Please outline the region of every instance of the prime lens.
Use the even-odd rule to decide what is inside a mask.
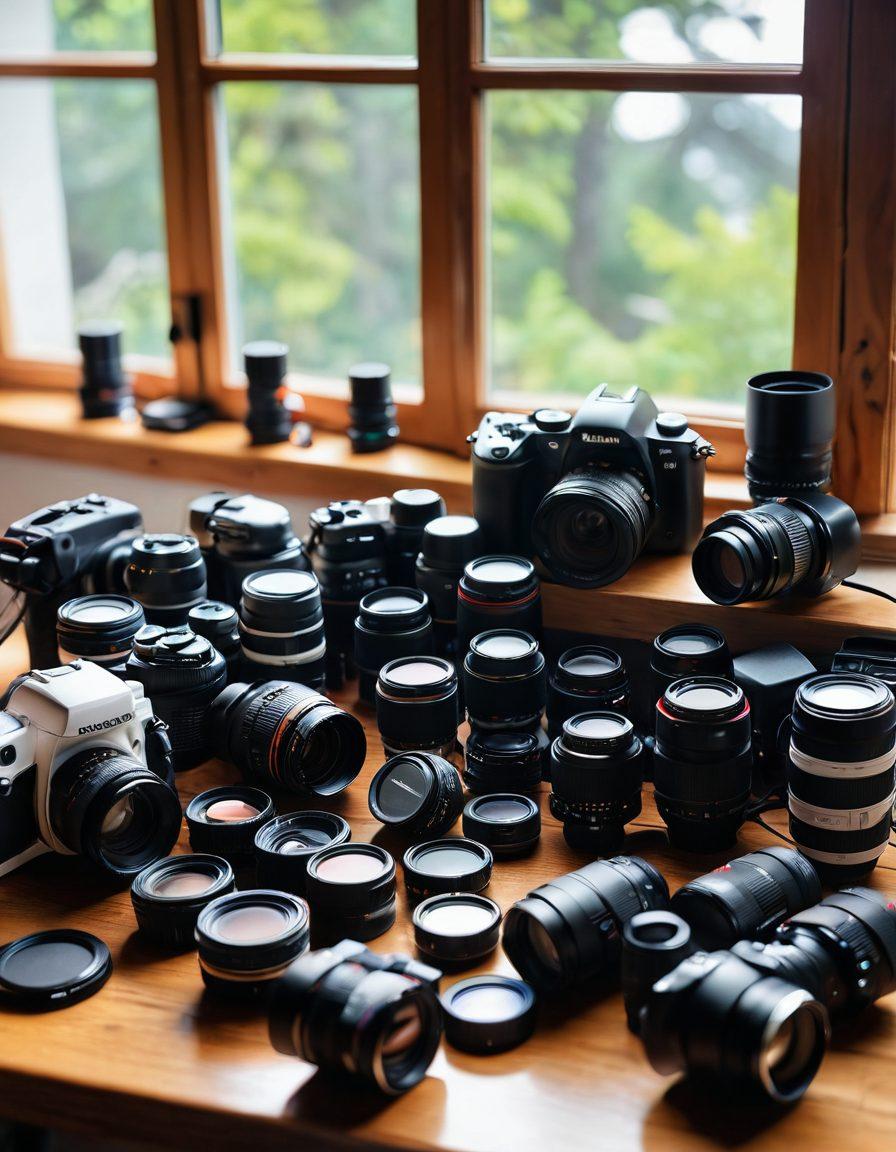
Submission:
[[[243,346],[244,367],[248,384],[247,392],[248,406],[246,424],[253,445],[271,444],[288,440],[292,427],[292,414],[284,404],[282,397],[287,371],[288,345],[275,341],[254,341]]]
[[[546,701],[545,660],[534,637],[526,632],[507,629],[495,629],[472,637],[463,668],[464,696],[468,720],[479,729],[532,729],[539,723]]]
[[[349,423],[347,435],[354,453],[367,453],[379,451],[392,445],[398,439],[397,410],[392,397],[389,365],[376,362],[366,362],[354,365],[349,371],[349,382],[351,397],[348,409]]]
[[[314,573],[298,570],[261,570],[245,578],[240,603],[239,632],[246,675],[292,680],[315,689],[323,688],[326,651],[323,611],[319,584]]]
[[[406,751],[425,751],[449,758],[456,749],[459,714],[457,675],[453,663],[438,656],[411,656],[392,661],[381,668],[376,688],[376,705],[377,725],[386,753],[392,755]]]
[[[143,606],[147,622],[165,627],[171,627],[186,624],[190,609],[205,600],[207,593],[205,563],[197,540],[191,536],[166,533],[140,536],[133,541],[130,559],[124,573],[124,584],[129,594]]]
[[[95,322],[83,325],[78,330],[78,341],[82,359],[82,380],[79,391],[84,419],[93,419],[119,416],[135,407],[130,377],[124,372],[121,355],[122,324],[115,322]]]
[[[438,493],[430,489],[420,488],[410,488],[397,490],[391,498],[391,530],[387,555],[387,573],[390,584],[401,586],[413,585],[415,581],[415,567],[426,525],[437,518],[443,518],[446,510],[444,501]]]
[[[330,944],[346,939],[369,940],[381,935],[393,925],[396,914],[396,868],[394,858],[379,845],[360,843],[344,843],[324,848],[309,859],[307,867],[306,893],[312,912],[312,925],[315,943]]]
[[[416,559],[415,574],[416,584],[429,598],[434,625],[436,652],[441,655],[453,656],[456,645],[458,595],[458,583],[467,564],[482,552],[481,532],[477,521],[471,516],[447,515],[429,521],[424,527],[419,554]]]
[[[433,633],[427,595],[416,588],[388,586],[369,593],[361,599],[355,625],[355,657],[359,678],[359,698],[371,706],[375,705],[377,679],[382,667],[391,661],[404,657],[427,655],[433,653]]]
[[[126,596],[110,595],[89,595],[67,601],[58,609],[56,632],[60,662],[69,663],[80,658],[91,660],[123,679],[127,660],[133,648],[134,638],[146,621],[141,605]]]
[[[813,491],[826,492],[830,486],[836,411],[834,383],[830,376],[817,372],[791,371],[770,371],[748,379],[744,433],[747,446],[745,473],[751,497],[757,502],[782,496]]]
[[[631,688],[629,678],[620,655],[609,648],[593,645],[584,645],[569,649],[560,656],[548,680],[546,710],[549,736],[553,739],[559,736],[565,721],[578,713],[597,710],[606,710],[628,714],[631,702]]]
[[[238,625],[238,613],[231,605],[222,601],[206,600],[190,610],[187,624],[196,635],[205,637],[223,656],[227,667],[227,680],[237,679],[241,658],[241,649]]]
[[[540,641],[542,634],[542,611],[539,579],[531,562],[520,557],[505,555],[491,555],[469,561],[458,584],[457,623],[457,656],[460,661],[466,655],[472,638],[480,633],[500,628],[524,631]]]

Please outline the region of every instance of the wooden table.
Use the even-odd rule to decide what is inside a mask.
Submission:
[[[558,1149],[695,1151],[735,1145],[742,1149],[888,1149],[896,1133],[896,1094],[892,1093],[896,1046],[896,997],[890,997],[853,1027],[839,1034],[805,1100],[789,1110],[745,1108],[726,1098],[708,1096],[652,1073],[637,1039],[627,1031],[620,995],[543,1007],[535,1037],[514,1051],[490,1058],[465,1055],[443,1044],[424,1082],[400,1099],[387,1101],[364,1089],[335,1085],[306,1064],[277,1054],[268,1041],[264,1018],[254,1010],[222,1004],[204,995],[195,954],[163,956],[138,939],[128,892],[114,892],[73,859],[44,857],[0,882],[0,940],[51,927],[68,926],[91,930],[109,943],[116,967],[110,981],[95,997],[67,1010],[43,1015],[0,1014],[0,1116],[115,1139],[141,1141],[179,1148],[244,1149],[420,1148],[492,1152]],[[534,857],[498,864],[488,893],[505,909],[535,885],[583,864],[566,847],[558,825],[548,814],[544,794],[544,833]],[[647,788],[643,811],[627,847],[661,867],[672,888],[722,861],[670,853]],[[351,821],[354,841],[370,840],[380,830],[366,808],[367,782],[382,759],[371,715],[366,716],[370,753],[363,773],[335,808]],[[212,784],[235,781],[235,770],[212,762],[180,778],[183,801]],[[412,949],[408,911],[402,894],[397,925],[372,946],[387,951]],[[896,850],[890,848],[869,883],[896,893]],[[3,681],[24,663],[24,649],[14,637],[0,652]],[[772,838],[753,824],[742,832],[739,853],[758,847]],[[512,971],[499,949],[487,968]]]

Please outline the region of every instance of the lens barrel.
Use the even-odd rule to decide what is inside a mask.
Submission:
[[[392,445],[398,439],[397,409],[393,401],[389,366],[383,363],[366,362],[354,365],[349,371],[349,382],[351,397],[348,409],[349,423],[347,435],[354,453],[366,453],[379,451]]]
[[[275,817],[262,826],[255,835],[256,871],[259,887],[270,887],[302,896],[306,896],[308,860],[323,848],[344,843],[350,839],[351,831],[348,822],[338,815],[323,811],[305,811]]]
[[[636,913],[622,928],[621,983],[628,1026],[636,1035],[640,1030],[640,1012],[649,997],[653,985],[695,951],[690,926],[678,915],[671,911],[652,911]]]
[[[239,631],[245,675],[291,680],[315,689],[323,688],[326,657],[326,646],[323,612],[319,583],[314,573],[298,570],[261,570],[246,577],[243,583],[239,615]]]
[[[468,790],[474,794],[486,794],[494,792],[531,792],[537,790],[542,778],[543,748],[540,733],[511,730],[482,730],[472,727],[465,744],[463,778]]]
[[[469,561],[458,584],[457,621],[457,659],[463,660],[475,635],[495,629],[510,629],[523,631],[540,641],[542,634],[542,615],[540,583],[531,562],[520,557],[504,555],[490,555]]]
[[[631,687],[628,675],[620,655],[609,648],[593,645],[585,645],[569,649],[560,656],[548,679],[546,710],[549,734],[553,740],[560,735],[565,721],[578,713],[599,710],[607,710],[627,715],[631,705]]]
[[[59,658],[64,664],[82,658],[99,664],[123,680],[125,676],[125,665],[133,648],[134,638],[146,621],[141,605],[128,597],[108,594],[83,596],[65,602],[58,610],[56,629]]]
[[[464,808],[462,826],[464,836],[487,846],[495,858],[503,859],[527,855],[535,849],[541,834],[541,819],[539,805],[528,796],[510,793],[496,793],[473,798]]]
[[[821,372],[773,371],[760,374],[748,380],[744,433],[747,446],[745,473],[751,497],[757,502],[791,494],[799,495],[807,491],[827,492],[831,483],[832,451],[836,417],[836,403],[834,381]]]
[[[161,947],[182,950],[195,948],[195,929],[199,912],[215,898],[234,890],[234,875],[230,863],[214,855],[188,854],[164,858],[145,868],[135,879],[131,888],[131,898],[139,930],[144,938]]]
[[[443,515],[429,521],[424,527],[419,552],[415,564],[415,583],[429,598],[434,627],[435,650],[440,655],[453,656],[456,648],[458,597],[458,583],[467,564],[482,552],[482,537],[478,522],[471,516]]]
[[[270,444],[288,440],[292,427],[292,414],[283,403],[281,390],[286,385],[288,345],[275,341],[254,341],[243,346],[244,368],[248,383],[247,393],[248,407],[246,426],[250,433],[252,445]]]
[[[426,751],[448,758],[456,749],[459,712],[457,677],[453,663],[443,658],[434,656],[410,656],[391,661],[381,668],[376,687],[376,706],[377,724],[386,754],[393,755],[408,751]]]
[[[383,824],[410,836],[441,837],[455,824],[463,808],[463,791],[459,775],[453,764],[438,755],[416,752],[398,754],[388,759],[374,776],[369,789],[368,802],[372,815]]]
[[[531,729],[539,723],[546,701],[545,660],[534,637],[523,631],[502,629],[481,633],[472,638],[464,663],[463,676],[466,711],[470,723],[480,729]]]
[[[361,599],[355,625],[354,649],[359,678],[359,698],[371,706],[375,705],[377,679],[383,666],[399,658],[431,654],[434,650],[432,623],[427,595],[414,587],[388,586],[369,593]]]
[[[121,356],[121,339],[123,328],[121,324],[114,322],[97,322],[81,326],[78,330],[78,341],[82,359],[82,381],[79,389],[83,418],[88,419],[114,417],[134,409],[134,400],[130,378],[124,373]]]
[[[186,624],[190,609],[205,600],[207,595],[205,563],[195,537],[171,533],[139,536],[132,543],[130,559],[124,573],[124,584],[130,596],[142,605],[148,623],[169,627]]]
[[[188,803],[185,814],[191,848],[196,852],[212,854],[224,858],[236,869],[247,868],[255,863],[255,838],[258,831],[273,817],[275,809],[271,797],[260,789],[238,785],[227,785],[209,789],[196,796]]]
[[[438,493],[430,489],[420,488],[410,488],[397,490],[391,498],[391,527],[387,551],[387,573],[390,584],[402,587],[413,586],[415,582],[415,565],[421,546],[426,525],[435,519],[444,517],[446,510],[444,501]]]

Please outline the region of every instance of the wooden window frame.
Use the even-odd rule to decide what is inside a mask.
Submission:
[[[0,76],[150,78],[157,86],[172,310],[175,319],[191,294],[202,300],[203,327],[198,347],[185,340],[173,345],[173,377],[152,364],[136,365],[137,387],[146,396],[177,388],[182,395],[196,395],[202,385],[223,412],[239,418],[245,400],[228,368],[225,277],[220,222],[217,94],[219,83],[260,80],[413,85],[418,89],[420,144],[421,266],[424,402],[398,405],[405,439],[458,452],[486,407],[483,354],[485,333],[482,104],[485,93],[503,89],[791,93],[803,100],[793,365],[830,372],[839,381],[837,491],[866,515],[896,510],[894,335],[896,331],[896,79],[896,6],[889,0],[807,0],[802,66],[699,65],[675,67],[546,60],[529,62],[485,60],[483,50],[483,0],[417,0],[418,60],[218,53],[209,36],[211,0],[153,0],[157,53],[60,53],[40,59],[0,58]],[[24,360],[11,357],[0,282],[0,380],[19,385],[75,385],[78,364]],[[697,402],[689,414],[720,451],[715,469],[735,473],[743,463],[742,421],[701,412]],[[346,401],[302,385],[310,419],[325,427],[344,427]]]

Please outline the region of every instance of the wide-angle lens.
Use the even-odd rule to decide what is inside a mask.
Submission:
[[[752,377],[747,383],[747,391],[744,434],[747,446],[745,473],[751,497],[757,502],[781,496],[815,490],[826,492],[830,486],[836,411],[834,381],[825,373],[798,371],[771,371]]]
[[[631,704],[631,685],[623,662],[619,654],[608,648],[595,645],[583,645],[563,651],[548,679],[546,715],[549,735],[553,739],[560,735],[564,722],[578,713],[597,710],[609,710],[627,715]]]
[[[298,570],[260,570],[244,579],[239,610],[239,632],[246,676],[267,676],[292,680],[316,689],[323,688],[326,651],[323,612],[319,583],[314,573]]]

